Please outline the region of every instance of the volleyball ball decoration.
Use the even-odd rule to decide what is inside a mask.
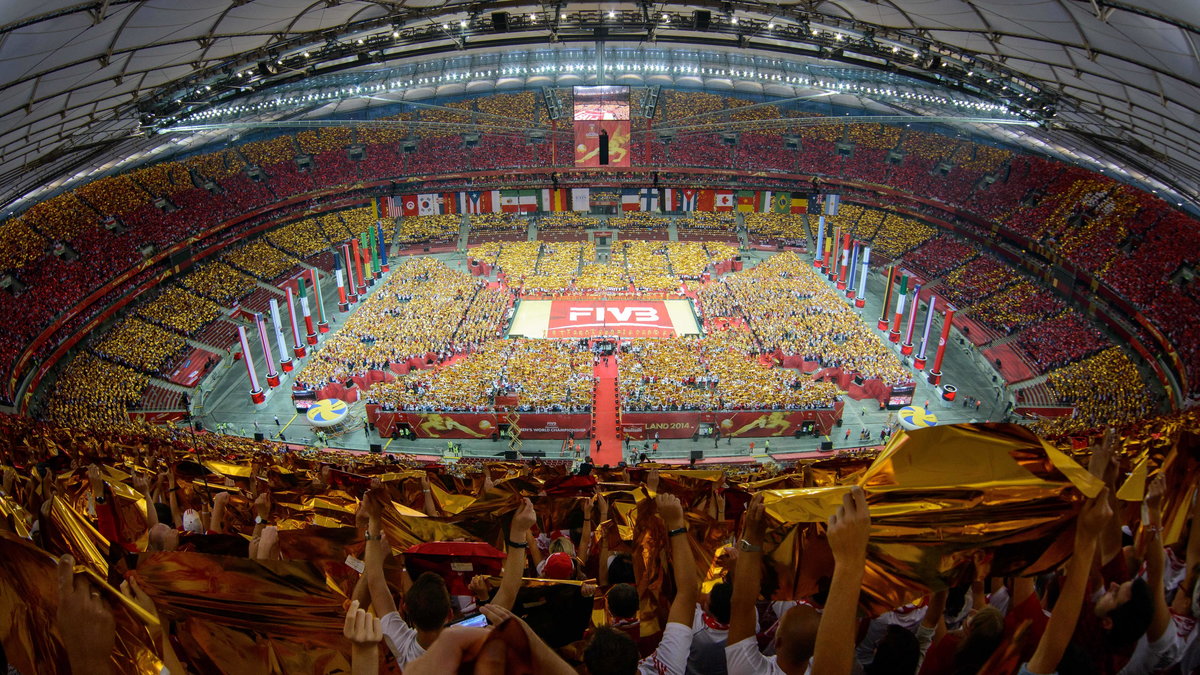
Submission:
[[[318,427],[326,427],[335,425],[343,422],[349,411],[349,406],[340,399],[321,399],[307,409],[306,416],[311,425]]]
[[[901,426],[907,430],[912,430],[932,427],[936,426],[938,422],[935,414],[920,406],[906,406],[899,411],[899,418]]]

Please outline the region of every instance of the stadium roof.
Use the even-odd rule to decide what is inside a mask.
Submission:
[[[163,145],[218,139],[219,133],[176,128],[198,119],[227,120],[234,111],[257,121],[325,117],[333,111],[327,102],[295,96],[296,106],[251,115],[246,105],[330,76],[381,71],[446,55],[512,54],[521,49],[587,47],[595,59],[596,45],[705,50],[724,55],[757,55],[823,67],[845,67],[827,77],[795,77],[791,92],[758,85],[760,94],[798,96],[823,89],[839,103],[887,114],[948,116],[982,134],[1106,171],[1196,207],[1200,202],[1200,3],[1180,0],[803,0],[797,2],[593,3],[468,2],[463,0],[112,0],[90,2],[49,1],[0,3],[0,206],[12,211],[26,195],[114,166],[115,159],[150,160]],[[708,79],[723,79],[734,89],[756,78],[747,70],[691,72],[693,86],[712,86]],[[846,89],[831,85],[841,71],[847,82],[865,82],[868,70],[894,79]],[[390,80],[387,89],[416,88],[420,79],[411,74],[405,81]],[[457,76],[490,80],[499,89],[497,69]],[[340,91],[342,105],[359,96],[378,96],[377,91]],[[496,12],[506,12],[507,26],[498,24]]]

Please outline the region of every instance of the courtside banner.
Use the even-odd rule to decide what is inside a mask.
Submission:
[[[664,301],[654,301],[614,299],[610,300],[556,300],[552,302],[546,338],[568,338],[602,336],[639,337],[669,337],[677,335]]]

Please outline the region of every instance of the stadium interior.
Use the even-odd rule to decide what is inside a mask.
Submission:
[[[1200,673],[1200,412],[1200,58],[1198,16],[1172,3],[1062,0],[735,3],[216,2],[185,9],[165,0],[111,0],[13,9],[0,18],[0,61],[8,104],[0,109],[0,602],[0,662],[10,673],[448,673],[735,674]]]

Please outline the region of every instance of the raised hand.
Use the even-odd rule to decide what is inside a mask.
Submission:
[[[369,612],[360,608],[358,600],[353,600],[346,614],[343,633],[345,637],[355,646],[374,646],[382,640],[382,632],[380,620]]]
[[[1086,541],[1093,542],[1097,539],[1104,527],[1112,517],[1112,511],[1108,498],[1108,488],[1106,487],[1095,498],[1086,500],[1079,514],[1076,530],[1076,541]]]
[[[261,492],[255,499],[254,504],[254,508],[256,516],[264,521],[268,519],[271,507],[271,501],[269,493],[265,492]]]
[[[58,591],[57,623],[74,673],[111,673],[111,656],[115,643],[115,623],[112,613],[84,575],[74,573],[75,559],[67,553],[59,559],[57,567]]]
[[[750,544],[756,546],[760,546],[765,535],[765,509],[763,493],[755,493],[751,500],[746,511],[743,516],[743,533],[742,538]]]
[[[836,513],[828,519],[827,537],[837,565],[862,565],[865,561],[866,550],[870,532],[870,516],[864,492],[860,487],[854,486],[845,495]]]
[[[682,506],[678,498],[674,495],[667,493],[657,494],[655,499],[655,503],[659,514],[669,529],[677,529],[686,525]]]
[[[606,521],[608,517],[609,506],[607,501],[602,494],[597,494],[595,498],[596,505],[599,511],[599,517],[601,522]]]
[[[104,481],[99,466],[95,464],[90,464],[87,470],[87,474],[91,487],[94,496],[98,497],[103,495],[104,491]]]
[[[514,515],[510,528],[510,539],[520,542],[525,540],[525,536],[536,523],[536,512],[530,499],[524,498]]]
[[[660,477],[658,472],[656,469],[652,469],[647,473],[646,486],[648,491],[653,494],[657,493],[660,481]]]
[[[490,588],[487,575],[474,575],[467,586],[472,592],[478,601],[487,601],[490,597]]]

